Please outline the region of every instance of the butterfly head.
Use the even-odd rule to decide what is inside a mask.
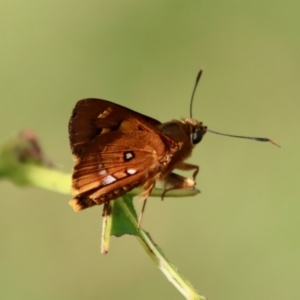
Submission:
[[[204,123],[200,122],[199,122],[192,118],[188,118],[183,121],[186,125],[187,126],[190,137],[190,140],[193,146],[199,143],[202,139],[207,130],[207,127],[202,124]]]

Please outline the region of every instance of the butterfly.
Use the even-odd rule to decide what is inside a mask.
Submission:
[[[183,120],[174,120],[164,123],[120,105],[106,100],[90,98],[78,101],[73,111],[69,124],[69,136],[72,153],[75,163],[72,178],[72,193],[74,197],[69,204],[77,211],[96,205],[106,204],[115,199],[122,196],[136,187],[142,187],[143,191],[138,197],[144,201],[143,211],[147,200],[157,181],[162,181],[165,187],[163,195],[171,189],[189,189],[194,188],[196,179],[199,169],[197,165],[186,163],[185,160],[190,156],[195,145],[199,143],[207,131],[222,134],[209,130],[200,122],[191,117]],[[173,172],[174,169],[189,171],[193,171],[193,179],[183,177]],[[221,134],[229,136],[274,142],[265,138],[256,138]],[[192,99],[198,82],[202,73],[201,69],[198,74],[193,92]]]

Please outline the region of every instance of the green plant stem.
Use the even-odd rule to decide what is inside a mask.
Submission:
[[[150,236],[147,232],[142,229],[139,229],[137,221],[135,217],[130,210],[123,199],[119,199],[119,203],[120,205],[132,224],[137,228],[138,235],[136,237],[138,241],[145,250],[146,252],[166,277],[177,289],[186,299],[193,300],[205,300],[206,298],[198,294],[198,293],[193,287],[179,272],[175,267],[175,266],[168,261],[159,247],[155,244]]]
[[[70,195],[71,191],[71,177],[69,173],[64,173],[60,171],[53,169],[41,166],[21,164],[18,168],[18,172],[11,174],[10,178],[15,184],[24,185],[28,185],[37,187],[45,189],[63,194],[67,194]]]

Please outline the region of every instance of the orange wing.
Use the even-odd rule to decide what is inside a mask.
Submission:
[[[130,190],[138,186],[144,186],[154,182],[170,158],[170,148],[178,146],[172,138],[162,133],[157,127],[161,122],[105,100],[85,99],[78,102],[75,107],[69,125],[70,142],[75,161],[73,177],[72,191],[75,197],[71,203],[75,210],[79,210],[96,204],[100,204],[115,199]]]
[[[177,143],[170,137],[164,134],[157,126],[161,124],[159,121],[142,114],[136,112],[120,105],[105,100],[89,98],[78,101],[73,111],[69,124],[69,135],[72,152],[75,155],[79,155],[89,145],[92,140],[104,131],[108,129],[112,131],[139,130],[156,133],[157,134],[172,147],[176,147]]]

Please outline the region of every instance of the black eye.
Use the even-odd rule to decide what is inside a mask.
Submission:
[[[191,140],[192,144],[196,144],[200,142],[201,141],[203,136],[202,132],[198,131],[196,131],[192,133],[191,136]]]

